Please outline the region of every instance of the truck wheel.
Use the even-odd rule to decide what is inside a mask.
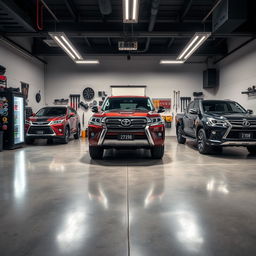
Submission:
[[[156,146],[151,149],[151,154],[152,158],[157,159],[162,159],[162,158],[164,154],[164,147],[163,145],[161,146]]]
[[[26,138],[26,144],[31,145],[34,143],[35,139],[31,138]]]
[[[81,128],[80,130],[80,124],[77,129],[77,133],[74,134],[74,138],[77,139],[81,138],[80,137],[80,132]]]
[[[176,131],[177,135],[177,140],[179,144],[185,144],[186,142],[186,138],[185,138],[182,136],[183,132],[181,125],[180,124],[177,128],[177,133]]]
[[[212,149],[212,147],[207,145],[206,140],[206,135],[204,130],[202,129],[200,129],[197,135],[197,140],[199,153],[203,154],[207,154],[211,153]]]
[[[65,136],[62,140],[63,145],[64,144],[68,144],[70,135],[69,129],[67,126],[65,129]]]
[[[248,146],[247,148],[250,154],[255,155],[256,155],[256,146]]]
[[[89,153],[91,158],[96,160],[98,159],[102,159],[104,151],[104,149],[100,147],[96,146],[89,146]]]

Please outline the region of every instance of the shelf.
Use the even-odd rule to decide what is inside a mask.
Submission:
[[[256,96],[256,91],[244,91],[240,93],[245,94],[247,94],[249,96]]]

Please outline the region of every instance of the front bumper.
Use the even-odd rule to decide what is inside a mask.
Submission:
[[[252,128],[253,129],[247,129],[235,127],[231,125],[229,127],[225,128],[218,128],[206,127],[207,143],[208,145],[215,146],[256,146],[256,129]],[[245,139],[239,138],[241,133],[253,133],[253,139],[243,140]]]
[[[150,126],[146,126],[145,129],[139,131],[126,129],[117,131],[113,130],[108,130],[106,127],[94,125],[89,125],[88,130],[89,145],[93,146],[99,146],[105,148],[150,148],[155,146],[159,146],[164,144],[165,134],[165,130],[164,125],[160,125]],[[120,134],[132,134],[135,138],[132,140],[118,140],[116,137]]]
[[[45,139],[52,138],[63,138],[65,137],[64,130],[65,132],[64,125],[62,124],[58,124],[54,125],[30,125],[26,127],[26,137],[31,138],[35,138],[41,139],[41,138]]]

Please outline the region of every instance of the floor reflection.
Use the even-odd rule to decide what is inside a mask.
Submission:
[[[14,184],[14,195],[17,201],[23,199],[25,193],[26,187],[26,167],[25,162],[26,162],[25,158],[26,156],[24,150],[20,150],[22,151],[16,152],[14,160],[15,162]]]

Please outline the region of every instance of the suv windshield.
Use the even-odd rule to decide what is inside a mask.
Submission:
[[[223,101],[203,101],[202,103],[204,112],[207,113],[246,113],[246,111],[242,106],[235,102]]]
[[[121,110],[128,111],[132,110],[141,111],[153,111],[154,109],[154,107],[150,99],[148,98],[143,98],[137,97],[139,98],[133,97],[135,98],[130,97],[124,98],[126,97],[115,98],[117,97],[113,98],[108,98],[104,103],[102,107],[103,112],[104,111],[113,110]]]
[[[47,108],[43,108],[39,110],[36,114],[36,116],[61,116],[66,115],[66,111],[68,110],[64,107],[45,107]]]

